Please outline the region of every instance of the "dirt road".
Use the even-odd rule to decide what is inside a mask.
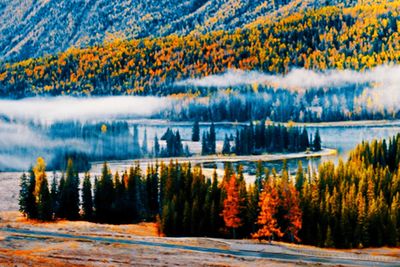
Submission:
[[[5,240],[16,238],[28,241],[33,238],[38,238],[43,240],[44,242],[49,239],[59,239],[73,241],[96,242],[100,243],[124,245],[136,245],[148,247],[156,247],[171,251],[180,254],[176,251],[190,251],[196,253],[203,253],[217,255],[228,255],[235,258],[240,257],[264,259],[295,264],[302,263],[308,265],[322,264],[331,265],[362,266],[400,266],[400,260],[392,259],[386,259],[356,258],[337,257],[337,255],[325,256],[307,255],[296,250],[286,253],[276,252],[280,250],[268,249],[268,244],[261,245],[264,249],[258,251],[248,250],[252,247],[241,246],[237,246],[236,249],[227,249],[208,247],[191,246],[187,245],[172,243],[149,241],[144,239],[138,240],[127,238],[116,238],[73,234],[51,231],[44,231],[14,228],[8,227],[2,227],[0,231],[3,235]]]

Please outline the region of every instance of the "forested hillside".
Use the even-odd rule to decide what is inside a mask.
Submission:
[[[349,69],[362,70],[386,63],[392,62],[396,63],[400,60],[399,21],[400,1],[371,1],[372,3],[347,8],[332,6],[292,13],[279,20],[274,20],[269,18],[259,19],[243,28],[234,30],[221,30],[203,34],[197,33],[186,35],[172,35],[165,37],[136,39],[125,41],[117,40],[113,42],[82,49],[73,48],[56,55],[22,61],[14,64],[3,64],[0,68],[0,92],[2,96],[15,97],[68,94],[75,95],[142,94],[165,95],[194,88],[175,88],[174,82],[191,77],[202,77],[212,74],[220,73],[232,68],[247,70],[257,70],[268,73],[285,73],[294,68],[301,68],[322,70],[329,69]],[[200,9],[206,8],[210,3],[206,2]],[[217,16],[216,21],[224,21]],[[157,28],[153,26],[147,29]],[[236,16],[242,18],[247,16]]]
[[[178,0],[174,1],[162,0],[155,1],[143,0],[120,0],[116,1],[96,0],[79,0],[71,1],[49,0],[18,0],[14,1],[0,1],[0,59],[7,59],[18,60],[63,51],[72,46],[80,47],[101,43],[113,36],[124,38],[139,38],[151,36],[165,36],[171,34],[185,35],[194,32],[203,33],[218,29],[229,30],[236,28],[277,11],[277,15],[290,11],[298,10],[309,7],[317,7],[322,5],[342,2],[343,4],[350,5],[355,4],[356,0],[317,1],[313,0],[276,0],[272,1],[262,0],[230,0],[226,1],[210,0]]]

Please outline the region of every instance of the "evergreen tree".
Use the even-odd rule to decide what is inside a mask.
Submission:
[[[321,140],[319,132],[318,128],[315,134],[313,145],[314,151],[321,151],[322,147],[321,146]]]
[[[56,214],[57,214],[59,206],[58,188],[58,185],[56,173],[54,171],[53,176],[53,178],[51,184],[50,194],[52,205],[52,209],[55,215]]]
[[[210,127],[209,140],[209,148],[210,154],[216,154],[216,135],[215,126],[213,122],[212,123]]]
[[[95,194],[95,203],[96,217],[99,222],[105,222],[109,221],[112,215],[112,205],[114,201],[114,188],[111,173],[108,166],[106,162],[104,162],[102,170],[102,174],[97,184]]]
[[[124,209],[125,197],[124,187],[121,181],[118,170],[114,176],[114,197],[112,205],[112,216],[109,220],[116,223],[121,222],[125,222],[126,218]]]
[[[29,188],[29,182],[28,178],[24,172],[20,178],[20,182],[19,201],[19,211],[26,216],[28,216],[28,203],[30,195]]]
[[[66,171],[66,175],[65,182],[62,189],[60,201],[60,205],[62,208],[64,217],[69,220],[75,220],[79,218],[80,205],[79,196],[79,175],[75,172],[73,164],[72,159],[69,159]]]
[[[26,196],[25,207],[26,216],[29,218],[36,218],[37,216],[37,207],[35,194],[34,194],[36,186],[36,180],[33,167],[32,167],[29,173],[29,175],[28,192]]]
[[[139,134],[138,127],[136,124],[133,128],[133,141],[132,146],[133,144],[132,150],[132,154],[133,158],[140,158],[141,156],[141,150],[139,142]]]
[[[59,182],[59,186],[57,191],[58,207],[56,211],[56,217],[61,218],[65,218],[65,200],[63,194],[65,193],[64,189],[65,183],[65,179],[64,172],[61,177]]]
[[[225,137],[222,150],[222,154],[229,155],[231,152],[230,141],[227,134],[226,133]]]
[[[154,156],[157,157],[160,155],[160,146],[159,141],[157,135],[155,135],[154,140]]]
[[[147,133],[147,129],[145,129],[144,132],[144,134],[142,146],[142,155],[145,156],[148,154]]]
[[[50,194],[48,186],[48,183],[46,175],[46,164],[43,158],[37,158],[37,163],[33,170],[35,177],[35,189],[34,193],[36,198],[37,214],[37,219],[45,221],[51,220],[53,216],[52,206]]]
[[[304,183],[304,171],[302,165],[302,161],[298,161],[298,168],[296,174],[295,186],[297,191],[301,193]]]
[[[200,130],[199,121],[197,120],[196,119],[193,125],[192,134],[192,140],[193,142],[197,142],[200,141]]]
[[[335,246],[334,243],[332,235],[332,231],[330,226],[328,225],[326,236],[326,239],[324,243],[324,247],[330,248]]]
[[[86,220],[92,220],[93,214],[93,201],[92,190],[92,186],[89,173],[86,173],[84,178],[82,190],[82,200],[83,218]]]
[[[37,206],[37,210],[38,214],[37,218],[40,220],[47,221],[52,220],[53,216],[52,205],[47,179],[43,179],[40,184],[39,188],[40,188],[38,193],[37,200],[38,201]]]
[[[202,135],[202,150],[201,154],[204,155],[208,155],[210,153],[208,145],[209,139],[208,141],[207,133],[204,131]]]

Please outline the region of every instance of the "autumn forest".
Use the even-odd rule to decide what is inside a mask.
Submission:
[[[97,1],[16,0],[0,3],[0,154],[0,266],[38,265],[48,266],[131,265],[232,266],[290,264],[395,266],[400,265],[400,11],[400,0],[255,0]]]

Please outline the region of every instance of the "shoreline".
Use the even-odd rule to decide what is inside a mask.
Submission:
[[[384,119],[380,120],[354,120],[342,121],[320,122],[281,122],[267,121],[267,124],[280,124],[286,126],[290,124],[293,126],[308,127],[322,128],[337,127],[373,127],[396,126],[400,126],[400,120],[397,119],[393,120]],[[136,124],[140,126],[177,126],[184,127],[182,126],[192,127],[194,122],[192,121],[172,121],[164,119],[127,119],[126,121],[129,123]],[[249,122],[222,121],[213,123],[217,126],[244,126],[249,124]],[[211,125],[211,122],[200,122],[200,126],[207,126]],[[253,121],[254,125],[255,124],[260,121]]]
[[[256,161],[270,162],[282,160],[287,160],[309,158],[315,158],[319,157],[334,156],[338,154],[337,150],[329,148],[323,148],[323,150],[316,152],[283,153],[269,154],[256,155],[238,156],[226,155],[228,156],[219,155],[201,156],[185,157],[163,158],[138,159],[111,161],[107,161],[109,167],[112,169],[119,167],[128,167],[137,162],[141,165],[152,164],[163,162],[177,161],[180,163],[189,163],[196,164],[228,162],[239,162],[243,161],[258,162]],[[100,171],[104,162],[91,162],[92,167],[90,171],[95,173]]]

